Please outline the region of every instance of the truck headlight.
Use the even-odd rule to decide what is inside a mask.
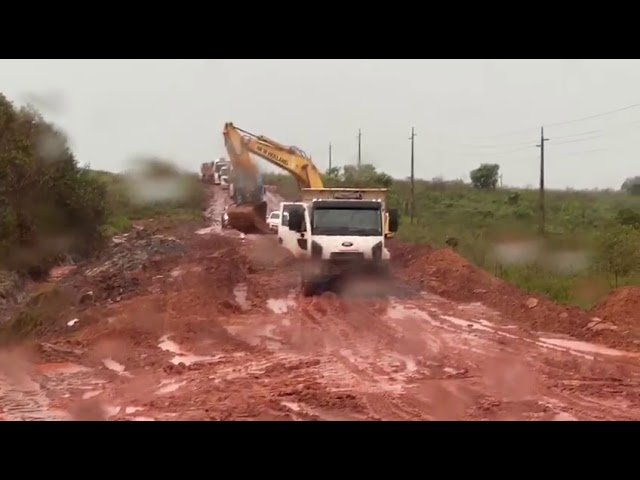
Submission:
[[[382,240],[372,247],[372,259],[375,260],[381,260],[382,256],[383,244]]]
[[[312,241],[311,246],[311,257],[314,258],[321,258],[323,249],[321,245],[315,241]]]

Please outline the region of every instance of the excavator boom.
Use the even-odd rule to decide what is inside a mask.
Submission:
[[[246,152],[256,155],[270,163],[290,173],[297,181],[300,189],[305,188],[323,188],[324,186],[321,175],[309,156],[301,148],[285,145],[262,135],[256,135],[240,128],[229,122],[225,126],[225,132],[234,147],[241,142]],[[252,163],[250,158],[247,154],[248,161]]]

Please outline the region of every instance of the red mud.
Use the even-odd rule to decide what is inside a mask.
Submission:
[[[50,337],[0,357],[0,411],[6,419],[64,418],[121,420],[152,419],[390,420],[467,419],[640,419],[640,365],[635,356],[617,352],[594,353],[596,346],[555,346],[535,331],[544,330],[624,344],[622,331],[594,327],[589,315],[526,294],[476,268],[451,251],[390,241],[397,284],[408,287],[406,297],[353,298],[329,293],[308,299],[299,295],[297,266],[272,236],[240,240],[224,232],[194,233],[200,225],[156,230],[174,237],[182,247],[147,258],[135,272],[138,283],[122,296],[106,295],[110,287],[87,274],[109,258],[79,267],[58,280],[60,286],[75,286],[80,295],[93,290],[90,300],[78,301],[48,333]],[[79,321],[71,327],[66,322],[75,316]],[[115,246],[113,251],[138,251]]]

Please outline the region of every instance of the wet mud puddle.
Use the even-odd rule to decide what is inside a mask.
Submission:
[[[248,289],[246,284],[239,284],[234,287],[233,293],[235,300],[238,304],[242,310],[246,311],[251,308],[250,304],[247,299],[248,293]]]
[[[174,356],[171,360],[171,364],[178,365],[181,363],[187,366],[197,363],[204,362],[208,363],[215,362],[223,358],[223,355],[211,356],[206,356],[196,355],[183,349],[175,342],[170,339],[170,335],[161,336],[158,347],[163,350],[174,354]]]
[[[71,391],[94,392],[101,382],[85,377],[92,370],[81,365],[70,363],[49,363],[35,366],[34,378],[25,373],[11,377],[0,375],[0,420],[46,420],[50,421],[71,420],[71,415],[66,411],[53,407],[49,394],[57,393],[60,398],[68,398]]]
[[[587,359],[592,360],[598,355],[617,357],[638,357],[638,354],[617,350],[600,345],[584,342],[569,338],[553,338],[549,336],[541,336],[537,339],[515,334],[518,327],[512,326],[497,325],[481,318],[484,308],[480,305],[469,305],[461,309],[472,315],[473,319],[462,318],[440,313],[437,308],[428,307],[428,312],[414,305],[405,305],[394,299],[387,311],[387,317],[396,320],[404,320],[410,318],[416,318],[427,322],[433,326],[446,330],[457,331],[465,335],[475,332],[482,332],[486,335],[497,336],[526,343],[530,343],[548,350],[554,350]]]

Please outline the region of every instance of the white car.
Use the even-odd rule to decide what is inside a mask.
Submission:
[[[274,211],[269,214],[269,215],[267,219],[267,223],[270,230],[277,232],[280,225],[281,216],[280,211]]]

